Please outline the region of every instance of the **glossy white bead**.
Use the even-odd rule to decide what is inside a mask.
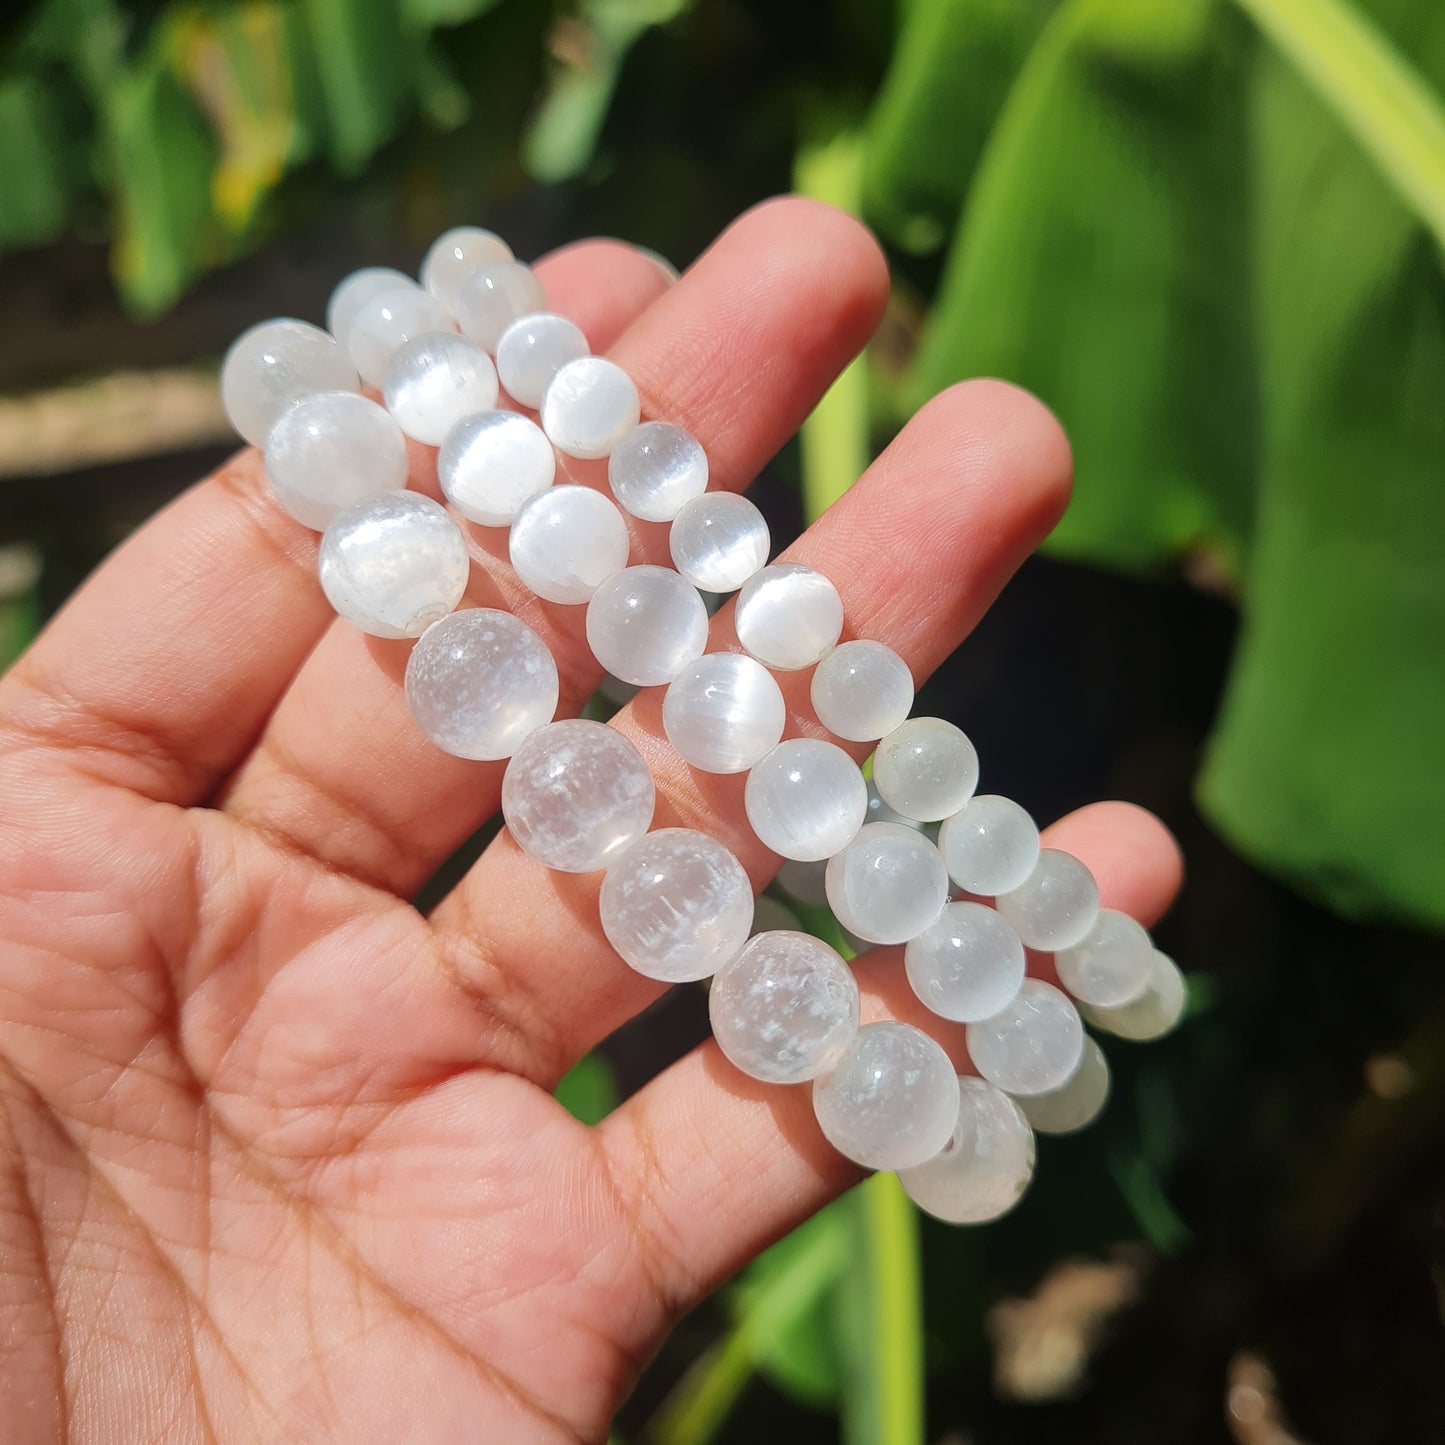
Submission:
[[[495,353],[503,333],[518,317],[541,311],[545,305],[545,296],[540,282],[530,268],[513,260],[495,262],[475,270],[464,282],[456,308],[459,328],[466,337],[490,353]]]
[[[407,436],[428,445],[439,446],[459,421],[494,408],[498,395],[497,374],[489,356],[480,348],[454,333],[428,333],[411,339],[394,354],[387,368],[382,388],[385,405]]]
[[[943,823],[939,836],[939,846],[954,882],[966,892],[992,898],[1021,886],[1035,869],[1040,848],[1038,830],[1028,812],[1011,799],[998,795],[978,795]]]
[[[879,642],[862,639],[840,644],[819,661],[811,682],[811,700],[818,720],[834,735],[852,741],[875,741],[906,722],[916,694],[911,673],[899,654]]]
[[[801,931],[801,925],[797,915],[782,901],[762,893],[755,900],[751,935],[772,931]]]
[[[337,613],[363,631],[382,638],[414,637],[455,609],[464,594],[471,566],[466,544],[456,524],[443,507],[420,493],[396,490],[361,503],[339,514],[328,526],[321,540],[318,568],[322,588]]]
[[[766,564],[770,547],[770,531],[760,511],[746,498],[733,493],[717,492],[705,494],[685,504],[674,519],[669,536],[671,555],[675,566],[689,581],[704,591],[723,594],[737,590]]]
[[[868,1168],[903,1170],[920,1164],[943,1150],[957,1121],[960,1099],[957,1077],[945,1052],[934,1040],[910,1025],[885,1020],[860,1027],[852,1046],[833,1070],[814,1081],[813,1108],[823,1133],[841,1154]]]
[[[882,800],[871,777],[867,784],[868,790],[867,823],[884,822],[895,823],[922,832],[925,826],[919,821],[905,817]]]
[[[662,723],[671,745],[687,763],[708,772],[727,774],[748,770],[780,742],[786,721],[786,707],[780,688],[772,675],[755,660],[743,654],[726,652],[703,655],[681,669],[663,696]]]
[[[503,330],[496,349],[496,366],[502,386],[518,404],[534,409],[539,408],[547,387],[562,365],[589,355],[589,347],[585,335],[573,322],[553,313],[536,312],[520,316]]]
[[[781,864],[775,880],[780,890],[797,903],[819,907],[827,906],[826,879],[827,858],[808,861],[786,860]]]
[[[977,753],[967,736],[953,724],[936,717],[917,717],[905,722],[881,739],[874,757],[873,779],[882,800],[906,816],[924,822],[940,821],[961,809],[974,792],[978,777]]]
[[[513,253],[505,241],[494,233],[483,228],[464,226],[445,231],[430,247],[420,268],[421,285],[439,299],[452,314],[456,313],[463,286],[473,272],[485,266],[511,260]]]
[[[380,388],[384,383],[388,366],[395,355],[408,341],[425,334],[455,332],[454,322],[446,308],[429,292],[410,286],[384,291],[370,298],[357,309],[348,328],[345,345],[354,365],[367,385]]]
[[[684,505],[705,493],[708,485],[708,461],[702,445],[686,430],[669,422],[654,421],[637,424],[613,448],[608,459],[608,479],[620,506],[633,515],[647,521],[672,522]]]
[[[246,330],[228,349],[220,372],[221,403],[233,428],[250,444],[264,448],[273,425],[296,401],[315,392],[359,391],[358,371],[347,354],[327,332],[307,323],[286,318],[262,322]]]
[[[1119,1007],[1141,996],[1149,984],[1152,965],[1153,945],[1148,933],[1136,920],[1116,910],[1101,909],[1087,934],[1074,946],[1056,951],[1055,964],[1061,983],[1077,1000],[1098,1007]]]
[[[745,809],[752,828],[764,845],[784,857],[805,862],[829,858],[850,842],[863,824],[867,801],[866,785],[855,762],[836,745],[816,739],[793,739],[781,743],[750,770],[744,792]]]
[[[958,1121],[948,1142],[938,1155],[923,1164],[900,1172],[899,1179],[906,1193],[926,1213],[953,1224],[981,1224],[998,1218],[1010,1211],[1026,1191],[1035,1169],[1036,1146],[1032,1128],[1017,1103],[985,1080],[967,1076],[959,1079],[960,1103]]]
[[[515,752],[503,778],[502,814],[518,846],[549,868],[567,872],[587,872],[607,867],[651,824],[655,802],[654,784],[643,758],[632,743],[607,725],[583,719],[557,721],[531,734]]]
[[[587,356],[568,362],[559,368],[544,394],[540,410],[541,424],[554,445],[568,456],[585,459],[603,458],[639,422],[640,400],[635,384],[620,367],[601,357]]]
[[[629,540],[623,516],[611,500],[595,490],[578,485],[554,486],[533,496],[518,509],[509,534],[509,557],[519,577],[536,595],[555,603],[578,604],[586,602],[601,583],[627,565]]]
[[[407,487],[408,463],[405,439],[393,418],[374,402],[354,391],[317,392],[296,402],[273,426],[265,447],[265,471],[280,506],[304,525],[322,531],[340,511],[382,493]]]
[[[615,950],[637,973],[672,984],[710,977],[740,952],[748,937],[754,916],[754,899],[748,876],[734,855],[715,839],[690,829],[670,828],[647,833],[632,843],[610,863],[601,889],[599,905],[602,930]]]
[[[1085,1013],[1091,1023],[1121,1038],[1133,1041],[1146,1041],[1160,1038],[1172,1031],[1182,1018],[1187,1000],[1187,987],[1184,977],[1173,960],[1159,950],[1154,950],[1151,955],[1149,981],[1142,995],[1134,1001],[1117,1008],[1086,1008]]]
[[[511,614],[493,609],[472,609],[453,613],[426,629],[413,649],[406,668],[405,689],[410,712],[421,729],[438,747],[456,756],[476,760],[497,760],[509,757],[529,735],[552,720],[558,704],[559,680],[554,658],[539,636]]]
[[[350,324],[359,308],[375,296],[385,291],[417,286],[416,281],[401,271],[388,267],[366,267],[353,272],[342,279],[333,290],[327,304],[326,313],[326,328],[337,341],[344,344]]]
[[[801,931],[762,933],[751,939],[737,956],[722,966],[709,989],[709,1009],[714,1036],[725,1055],[743,1072],[766,1083],[795,1084],[814,1079],[837,1065],[851,1046],[858,1032],[860,1000],[854,976],[838,953],[818,939]]]
[[[1012,1001],[996,1015],[968,1025],[966,1035],[969,1055],[981,1075],[1009,1093],[1017,1095],[1042,1094],[1061,1087],[1072,1075],[1081,1060],[1084,1038],[1082,1021],[1075,1006],[1061,990],[1041,980],[1026,977]]]
[[[1016,933],[992,908],[970,901],[950,902],[931,926],[908,942],[905,952],[905,972],[916,995],[932,1012],[951,1020],[968,1023],[990,1018],[1003,1010],[1016,996],[1024,980],[1026,960],[1023,946]]]
[[[437,460],[438,480],[449,503],[468,520],[491,527],[510,526],[524,503],[553,485],[557,460],[550,442],[535,423],[518,413],[492,409],[458,422],[442,441]]]
[[[617,678],[641,687],[668,684],[702,655],[708,638],[708,615],[700,593],[672,569],[642,564],[620,570],[598,585],[587,604],[586,625],[587,641],[598,663]]]
[[[1020,886],[996,897],[997,910],[1010,922],[1028,947],[1052,952],[1078,944],[1093,925],[1099,910],[1098,888],[1092,875],[1080,860],[1060,850],[1044,849],[1027,879]]]
[[[875,943],[902,943],[924,931],[940,916],[948,896],[948,877],[934,843],[913,829],[890,823],[865,824],[851,841],[828,860],[825,878],[827,899],[841,926],[861,939]]]
[[[1107,1060],[1096,1041],[1086,1037],[1081,1061],[1071,1078],[1059,1088],[1040,1095],[1021,1097],[1018,1105],[1035,1130],[1043,1134],[1060,1135],[1074,1133],[1086,1127],[1100,1115],[1108,1099],[1111,1083]]]
[[[764,665],[781,670],[798,670],[815,664],[838,640],[844,620],[842,600],[832,582],[816,570],[794,563],[776,563],[757,572],[743,586],[735,604],[734,623],[741,645]]]

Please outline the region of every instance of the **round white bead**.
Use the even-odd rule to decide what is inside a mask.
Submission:
[[[816,570],[794,563],[775,563],[754,574],[743,586],[735,603],[734,623],[741,646],[765,665],[780,670],[797,670],[813,665],[836,644],[842,629],[844,617],[842,600],[832,582]]]
[[[495,262],[474,271],[463,284],[456,310],[459,327],[464,335],[490,353],[495,353],[503,333],[518,317],[541,311],[545,305],[545,296],[541,284],[529,267],[512,260]]]
[[[443,440],[437,459],[438,480],[449,503],[468,520],[492,527],[509,526],[524,503],[553,485],[556,467],[555,452],[543,432],[530,419],[509,410],[490,410],[460,421]]]
[[[494,407],[498,396],[497,374],[491,360],[482,349],[454,333],[428,333],[411,339],[395,353],[388,366],[382,388],[386,406],[408,436],[427,445],[439,446],[458,422]]]
[[[573,322],[553,313],[537,312],[520,316],[505,328],[496,346],[496,365],[501,384],[512,398],[521,405],[535,409],[540,406],[547,387],[562,365],[589,355],[589,346],[584,334]]]
[[[944,821],[939,836],[939,846],[954,882],[965,891],[990,898],[1019,887],[1029,876],[1037,862],[1040,847],[1037,827],[1027,812],[1013,800],[999,795],[980,795],[972,798],[961,810]]]
[[[517,511],[509,535],[509,558],[520,579],[538,596],[555,603],[578,604],[586,602],[601,583],[627,565],[629,540],[623,516],[611,500],[592,489],[575,484],[550,487],[527,500]]]
[[[637,424],[613,447],[608,460],[608,477],[615,496],[625,510],[644,521],[671,522],[684,505],[705,493],[708,485],[708,461],[702,445],[686,430],[669,422],[654,421]]]
[[[384,291],[370,298],[358,308],[348,328],[345,344],[353,363],[367,386],[382,387],[391,358],[409,341],[424,334],[455,332],[452,316],[434,296],[413,286]]]
[[[852,741],[875,741],[905,723],[913,704],[915,692],[912,676],[902,658],[889,647],[873,640],[854,640],[837,646],[819,661],[811,682],[811,699],[818,720],[834,735]]]
[[[795,913],[784,902],[761,893],[755,900],[751,935],[772,931],[800,931],[801,925]]]
[[[221,403],[233,428],[250,444],[264,448],[273,425],[297,400],[319,391],[359,391],[357,370],[342,347],[322,329],[293,319],[279,319],[258,323],[240,335],[227,351],[220,372]]]
[[[737,590],[766,564],[770,546],[770,535],[767,523],[755,505],[745,497],[731,493],[713,491],[686,503],[674,519],[669,538],[673,563],[687,579],[702,590],[721,594]]]
[[[655,804],[655,788],[645,762],[632,743],[607,725],[583,719],[570,719],[549,724],[530,735],[515,752],[503,778],[502,814],[518,846],[551,869],[580,873],[605,868],[650,827]]]
[[[421,285],[435,296],[455,315],[464,284],[473,272],[485,266],[511,260],[513,253],[507,243],[494,233],[483,228],[464,226],[446,231],[431,245],[420,268]]]
[[[1101,909],[1089,931],[1080,942],[1055,954],[1055,967],[1065,988],[1079,1001],[1098,1007],[1120,1007],[1143,994],[1149,983],[1152,965],[1153,945],[1148,933],[1135,919],[1115,910]]]
[[[905,816],[924,822],[940,821],[961,809],[973,794],[978,778],[978,757],[970,740],[960,729],[945,720],[933,717],[912,718],[887,734],[878,745],[873,764],[873,780],[883,800]]]
[[[840,1062],[858,1033],[860,1001],[856,980],[839,954],[819,939],[800,931],[760,933],[718,971],[709,991],[709,1008],[714,1036],[725,1055],[744,1073],[768,1083],[795,1084],[814,1079]]]
[[[948,896],[948,877],[935,845],[915,830],[891,823],[864,824],[855,837],[828,860],[825,878],[827,899],[841,926],[859,938],[874,943],[902,943],[924,931],[940,916]]]
[[[935,923],[906,944],[905,971],[916,996],[934,1013],[951,1020],[968,1023],[990,1018],[1006,1008],[1018,993],[1025,976],[1025,952],[1015,932],[994,910],[976,902],[958,901],[948,903]]]
[[[684,668],[702,656],[708,637],[708,614],[700,594],[673,569],[642,564],[617,571],[598,586],[587,603],[586,630],[587,641],[598,663],[617,678],[641,687],[670,683]]]
[[[465,592],[470,566],[468,551],[457,524],[439,503],[410,491],[392,491],[345,510],[329,524],[321,540],[318,567],[322,588],[338,614],[365,632],[384,638],[414,637],[455,609]]]
[[[896,823],[920,832],[924,831],[924,824],[915,819],[907,818],[884,802],[877,791],[876,785],[870,777],[867,784],[868,790],[868,804],[866,821],[870,823],[879,822]]]
[[[748,770],[779,743],[786,721],[786,706],[776,679],[759,663],[743,654],[726,652],[703,655],[680,671],[663,696],[662,725],[673,747],[686,762],[705,771],[728,774]]]
[[[636,971],[652,979],[676,984],[712,976],[744,947],[753,921],[754,899],[748,876],[734,855],[715,839],[690,829],[670,828],[644,834],[610,863],[600,893],[599,907],[602,930],[618,954]]]
[[[1120,1007],[1106,1009],[1087,1007],[1085,1013],[1091,1023],[1121,1038],[1133,1041],[1146,1041],[1160,1038],[1172,1031],[1182,1018],[1187,1000],[1187,988],[1184,977],[1172,959],[1157,949],[1152,952],[1149,981],[1143,994],[1133,1001]]]
[[[1027,947],[1053,952],[1068,948],[1081,941],[1093,925],[1099,910],[1098,888],[1092,875],[1082,861],[1060,850],[1044,849],[1027,879],[1020,886],[996,897],[997,910],[1011,923]]]
[[[1021,1097],[1018,1105],[1035,1130],[1043,1134],[1060,1135],[1077,1132],[1092,1123],[1104,1109],[1110,1090],[1110,1073],[1105,1056],[1095,1040],[1086,1037],[1081,1061],[1071,1078],[1059,1088],[1040,1095]]]
[[[388,267],[366,267],[353,272],[342,279],[333,290],[327,304],[326,313],[327,330],[340,342],[344,343],[351,322],[362,305],[384,291],[417,286],[413,278],[398,270]]]
[[[1009,1093],[1020,1095],[1042,1094],[1061,1087],[1072,1075],[1081,1058],[1084,1038],[1082,1021],[1075,1006],[1061,990],[1041,980],[1026,977],[1012,1001],[997,1014],[966,1026],[967,1049],[980,1074]]]
[[[782,742],[753,767],[745,784],[744,799],[748,821],[764,845],[785,858],[806,861],[828,859],[851,841],[863,824],[867,802],[866,786],[857,764],[836,745],[816,739],[795,739]]]
[[[959,1079],[960,1106],[957,1124],[943,1152],[919,1166],[900,1172],[899,1179],[906,1193],[922,1210],[947,1223],[978,1224],[1002,1217],[1018,1203],[1032,1179],[1037,1148],[1032,1130],[1019,1105],[987,1081],[969,1076]]]
[[[911,1025],[888,1021],[867,1024],[858,1030],[854,1043],[834,1069],[813,1083],[813,1108],[823,1133],[839,1152],[867,1168],[899,1170],[919,1165],[944,1148],[957,1121],[960,1099],[957,1077],[945,1051],[932,1039]]]
[[[354,391],[319,392],[295,402],[273,425],[265,446],[265,466],[268,479],[280,505],[293,517],[312,529],[323,530],[338,513],[360,502],[407,486],[408,464],[405,439],[393,418],[374,402]]]
[[[559,450],[572,457],[587,459],[603,458],[639,422],[640,400],[635,384],[620,367],[602,357],[586,356],[561,365],[543,395],[540,411],[542,427]]]
[[[410,654],[404,686],[410,712],[422,731],[441,749],[456,756],[476,760],[499,760],[510,756],[529,735],[552,720],[558,703],[559,681],[555,661],[538,634],[510,614],[493,609],[472,609],[451,614],[425,630]]]

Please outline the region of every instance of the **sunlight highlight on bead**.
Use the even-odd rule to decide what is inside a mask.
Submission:
[[[674,565],[687,579],[702,590],[722,594],[736,591],[766,564],[770,547],[770,533],[763,515],[749,499],[733,493],[712,492],[685,504],[674,519],[670,533],[670,549]]]
[[[1016,932],[992,909],[973,901],[951,901],[931,926],[908,942],[905,952],[905,972],[916,995],[934,1013],[957,1022],[976,1022],[999,1014],[1016,996],[1025,977],[1025,952]]]
[[[726,774],[747,771],[779,743],[786,721],[786,708],[780,688],[772,675],[755,660],[741,653],[714,653],[701,656],[682,668],[665,692],[662,711],[663,725],[670,743],[686,762],[705,771]]]
[[[948,876],[934,843],[915,830],[893,823],[864,824],[855,837],[829,859],[825,876],[827,899],[840,924],[858,938],[874,943],[902,943],[922,933],[941,915],[948,895]]]
[[[367,385],[380,388],[385,380],[387,368],[395,354],[409,341],[424,334],[455,332],[452,316],[433,295],[413,287],[400,287],[374,295],[358,308],[348,328],[345,344],[353,364]]]
[[[540,406],[547,387],[562,365],[589,355],[588,341],[580,328],[562,316],[545,311],[517,317],[503,332],[496,347],[496,366],[501,383],[509,395],[520,405],[535,409]]]
[[[745,809],[750,823],[762,843],[785,858],[806,861],[827,859],[847,845],[862,827],[867,801],[866,787],[856,763],[837,746],[817,739],[795,739],[782,742],[750,770],[744,792]]]
[[[811,682],[811,701],[819,721],[836,736],[853,741],[876,741],[905,722],[915,699],[912,675],[898,653],[880,643],[865,639],[842,643],[819,661]]]
[[[490,410],[462,420],[446,435],[437,458],[438,480],[449,503],[468,520],[491,527],[510,526],[524,503],[553,485],[557,461],[550,442],[532,420],[511,411]]]
[[[561,365],[546,389],[540,409],[541,423],[551,442],[567,455],[581,459],[602,459],[639,422],[640,400],[635,384],[618,366],[602,357],[587,356]]]
[[[686,430],[667,422],[654,421],[638,424],[615,445],[608,458],[608,480],[621,507],[642,520],[670,523],[687,503],[703,495],[708,485],[708,460],[700,443]]]
[[[407,436],[426,445],[439,446],[458,422],[495,406],[498,394],[497,371],[485,351],[453,333],[428,333],[411,339],[399,349],[388,364],[382,388],[385,405]]]
[[[843,603],[833,583],[816,570],[795,563],[775,563],[754,574],[743,586],[735,603],[734,622],[742,647],[766,666],[781,670],[798,670],[815,664],[837,641],[843,625]]]
[[[641,687],[668,684],[702,655],[708,636],[708,615],[700,594],[673,569],[644,565],[624,568],[610,576],[597,587],[587,604],[586,635],[595,659],[615,677]]]
[[[626,566],[630,544],[623,516],[611,500],[591,488],[575,485],[554,486],[533,496],[518,509],[509,534],[509,558],[520,579],[538,596],[555,603],[578,604],[586,603],[602,582]]]
[[[265,447],[273,424],[295,403],[314,392],[359,391],[357,370],[343,348],[322,329],[290,318],[262,322],[246,330],[229,348],[221,366],[220,385],[222,405],[233,428],[251,445]]]
[[[430,247],[420,267],[420,280],[423,287],[440,300],[452,315],[456,313],[464,284],[473,272],[485,266],[514,259],[511,248],[495,233],[480,227],[462,226],[444,232]]]

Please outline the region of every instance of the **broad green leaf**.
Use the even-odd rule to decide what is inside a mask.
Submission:
[[[63,162],[64,151],[73,144],[64,134],[60,102],[52,87],[33,75],[0,80],[0,249],[40,244],[53,238],[65,223],[69,197],[66,171]]]
[[[618,1101],[618,1089],[611,1066],[601,1055],[591,1052],[578,1061],[560,1080],[555,1091],[555,1097],[571,1114],[582,1122],[591,1125],[598,1123],[614,1109]]]

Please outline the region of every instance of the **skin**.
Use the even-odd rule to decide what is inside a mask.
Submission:
[[[0,684],[0,1403],[7,1440],[596,1440],[670,1323],[749,1258],[859,1177],[817,1133],[806,1089],[769,1089],[738,1075],[709,1042],[666,1070],[595,1129],[574,1122],[549,1095],[565,1068],[661,991],[618,961],[597,930],[598,876],[549,875],[502,835],[430,918],[409,903],[423,879],[497,807],[502,767],[443,756],[408,722],[400,685],[408,644],[371,640],[331,618],[314,578],[315,537],[274,506],[257,453],[248,450],[177,500],[108,560]],[[842,214],[792,198],[748,212],[676,284],[631,247],[599,240],[562,249],[538,265],[550,300],[637,379],[645,413],[686,425],[708,448],[714,486],[742,488],[793,431],[879,321],[887,267],[872,237]],[[838,582],[852,634],[893,645],[920,681],[956,646],[1066,506],[1072,469],[1065,437],[1039,402],[999,382],[969,382],[929,402],[861,481],[787,553]],[[1178,850],[1158,821],[1125,804],[1098,804],[1057,822],[1046,837],[1093,867],[1105,902],[1152,923],[1179,886]],[[665,747],[655,689],[618,717],[658,780],[657,826],[700,826],[733,848],[760,887],[778,862],[749,837],[739,778],[692,773]],[[474,528],[471,604],[508,606],[541,631],[560,662],[564,713],[575,712],[596,683],[577,610],[540,603],[518,587],[493,536]],[[894,948],[861,961],[866,1017],[914,1017]],[[638,525],[633,560],[666,560],[665,528]],[[818,732],[798,675],[786,680],[796,733]],[[416,447],[412,485],[434,489],[434,452]],[[934,1019],[931,1029],[963,1064],[961,1036]],[[725,608],[711,647],[732,640]]]

